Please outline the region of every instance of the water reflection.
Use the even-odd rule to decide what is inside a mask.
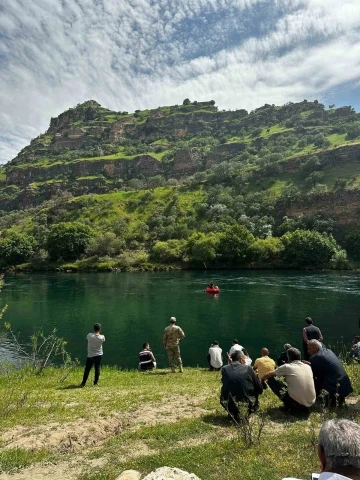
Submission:
[[[101,322],[106,336],[104,363],[118,365],[124,368],[136,366],[138,352],[145,341],[150,341],[160,366],[166,365],[166,356],[162,346],[162,333],[170,316],[175,315],[187,335],[182,345],[182,356],[186,365],[206,365],[206,354],[209,344],[215,339],[219,341],[224,351],[230,348],[231,339],[235,337],[248,348],[251,358],[257,358],[261,347],[267,346],[275,357],[286,341],[301,348],[301,334],[304,318],[310,315],[321,329],[327,343],[333,343],[342,335],[348,342],[358,330],[358,318],[360,314],[360,278],[358,274],[330,272],[325,273],[237,271],[233,272],[163,272],[155,273],[15,275],[5,277],[6,284],[1,294],[2,303],[10,305],[5,317],[15,331],[21,331],[21,340],[26,341],[35,328],[41,327],[48,332],[54,327],[68,342],[68,348],[73,355],[83,360],[86,355],[86,336],[95,322]],[[219,285],[222,290],[217,297],[204,294],[204,286],[211,281]],[[14,361],[17,353],[1,342],[0,354]]]

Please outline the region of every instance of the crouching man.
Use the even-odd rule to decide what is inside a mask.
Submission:
[[[262,379],[267,381],[268,385],[271,389],[283,402],[285,408],[291,411],[308,413],[311,406],[315,403],[316,395],[312,371],[309,365],[302,363],[301,358],[301,352],[297,349],[292,347],[287,350],[288,362],[282,365],[272,372],[267,373]],[[274,377],[285,377],[286,384]]]
[[[220,403],[230,415],[235,422],[239,422],[241,416],[239,411],[238,402],[247,405],[248,414],[255,412],[259,405],[258,396],[263,393],[263,388],[259,379],[252,368],[245,364],[245,357],[242,351],[236,350],[229,358],[230,363],[222,368],[221,373],[222,386],[220,398]]]

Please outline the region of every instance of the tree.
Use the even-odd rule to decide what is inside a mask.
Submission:
[[[180,240],[172,239],[172,240],[156,242],[153,246],[151,252],[152,257],[156,260],[167,263],[181,260],[184,254],[185,250],[185,246],[186,242],[184,240]]]
[[[284,246],[282,242],[279,238],[270,237],[263,239],[256,239],[250,248],[252,260],[256,263],[268,266],[272,266],[277,265],[280,261]]]
[[[214,262],[217,256],[217,251],[219,244],[219,236],[215,234],[211,234],[206,235],[203,233],[196,233],[191,236],[188,242],[188,251],[190,260],[196,263],[202,263],[204,264]]]
[[[90,256],[94,256],[98,257],[107,256],[113,257],[119,254],[123,251],[124,247],[124,241],[116,236],[114,232],[106,232],[106,233],[91,238],[86,248],[86,254]]]
[[[230,227],[222,234],[219,247],[219,251],[223,260],[234,265],[247,263],[250,257],[250,248],[256,239],[251,232],[241,225],[235,225]]]
[[[47,249],[52,260],[64,259],[72,259],[79,258],[80,255],[84,253],[92,235],[90,227],[79,222],[62,222],[52,226],[49,233],[47,244]]]
[[[183,105],[190,105],[191,103],[190,99],[189,98],[186,98],[185,100],[184,98]]]
[[[332,235],[306,230],[295,230],[297,231],[287,233],[280,238],[284,246],[284,250],[282,255],[282,259],[286,267],[301,268],[321,268],[328,267],[331,259],[339,249],[339,247]]]
[[[11,232],[7,237],[0,241],[0,264],[4,266],[15,265],[26,262],[33,255],[36,242],[34,238],[26,234]]]

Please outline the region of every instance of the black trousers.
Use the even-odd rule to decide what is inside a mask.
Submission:
[[[307,413],[310,411],[309,408],[299,403],[289,396],[287,385],[274,377],[272,377],[267,380],[269,386],[275,395],[277,395],[279,399],[283,402],[285,407],[294,412],[300,412]]]
[[[207,360],[209,364],[209,370],[213,371],[217,371],[221,370],[221,366],[220,368],[216,368],[211,365],[211,358],[209,353],[207,356]]]
[[[91,357],[87,357],[83,376],[82,385],[85,385],[87,381],[90,371],[93,365],[94,365],[95,371],[94,384],[95,386],[98,382],[100,374],[100,370],[102,358],[102,354],[97,356]]]

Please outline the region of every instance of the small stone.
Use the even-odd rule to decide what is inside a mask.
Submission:
[[[127,470],[123,472],[122,471],[121,475],[116,478],[116,480],[139,480],[141,476],[141,473],[137,471],[133,470]]]

